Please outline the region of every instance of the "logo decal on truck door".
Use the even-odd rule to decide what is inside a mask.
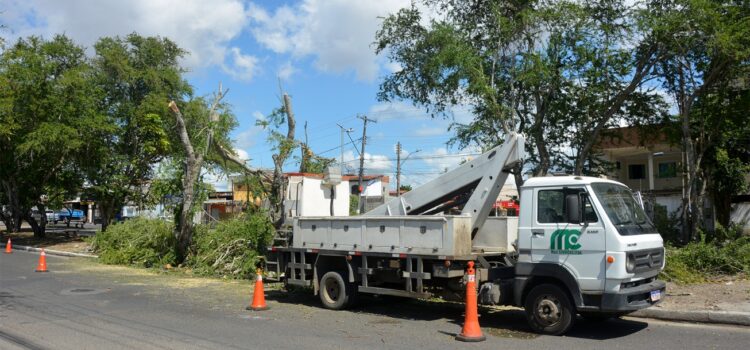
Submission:
[[[581,246],[578,242],[580,237],[581,232],[580,230],[558,229],[552,233],[550,241],[551,254],[582,254],[580,250]]]

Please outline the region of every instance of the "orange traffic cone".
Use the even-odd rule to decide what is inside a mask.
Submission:
[[[38,272],[48,272],[46,262],[46,254],[44,250],[45,249],[42,249],[39,260],[38,265],[35,271]]]
[[[477,305],[477,295],[475,283],[474,261],[470,261],[468,264],[469,267],[467,272],[468,276],[468,280],[466,288],[465,315],[465,320],[462,331],[459,335],[456,336],[456,340],[467,342],[478,342],[486,340],[486,338],[482,333],[478,320]]]
[[[256,282],[254,291],[252,304],[246,308],[247,310],[260,311],[269,309],[265,302],[264,289],[262,279],[262,274],[261,269],[257,269],[256,276]]]
[[[7,254],[11,254],[12,252],[12,248],[11,239],[9,236],[7,243],[5,247],[5,249],[4,253]]]

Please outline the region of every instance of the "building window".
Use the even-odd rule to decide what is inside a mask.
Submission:
[[[632,164],[628,166],[629,175],[629,179],[634,180],[643,179],[647,178],[645,176],[646,173],[644,164]]]
[[[673,178],[677,176],[677,171],[676,162],[666,162],[662,163],[659,163],[658,168],[658,178]]]

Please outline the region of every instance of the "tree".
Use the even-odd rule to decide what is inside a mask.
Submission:
[[[437,16],[426,25],[416,5],[386,18],[376,36],[376,52],[385,54],[403,68],[385,78],[378,95],[381,100],[406,99],[426,108],[434,116],[444,116],[451,106],[471,105],[476,118],[469,124],[452,124],[456,134],[455,142],[462,146],[474,143],[485,149],[502,143],[503,135],[517,130],[528,135],[526,148],[534,175],[542,176],[552,169],[569,169],[575,173],[594,173],[600,170],[591,162],[594,144],[608,127],[637,115],[646,117],[659,109],[659,96],[641,88],[653,71],[659,46],[640,25],[641,11],[612,0],[573,2],[518,1],[500,2],[485,0],[463,1],[423,1]],[[517,186],[523,183],[520,168],[514,171]]]
[[[170,136],[172,124],[168,116],[166,101],[179,100],[192,93],[192,89],[182,76],[183,70],[179,65],[179,59],[186,53],[169,39],[156,37],[144,37],[134,33],[124,37],[102,38],[94,45],[95,55],[92,61],[94,72],[93,79],[101,94],[98,103],[99,110],[110,127],[97,134],[90,132],[91,144],[89,155],[81,165],[89,185],[86,189],[96,200],[102,216],[102,231],[106,229],[117,213],[128,201],[142,203],[146,200],[147,188],[152,178],[155,165],[174,152],[174,145]]]
[[[269,135],[268,140],[273,146],[273,150],[277,153],[272,156],[274,165],[274,169],[269,196],[271,208],[270,215],[275,227],[280,228],[284,220],[284,190],[283,167],[293,150],[297,147],[297,143],[295,139],[295,121],[291,103],[291,98],[284,92],[283,97],[282,106],[274,110],[265,120],[256,122],[258,125],[269,129]],[[287,130],[286,134],[282,134],[279,130],[283,124],[287,124]]]
[[[0,188],[9,210],[0,214],[10,232],[21,228],[21,220],[28,221],[37,237],[44,236],[46,223],[45,208],[46,194],[69,190],[80,185],[82,180],[76,173],[75,161],[84,156],[89,142],[88,132],[105,127],[95,108],[96,89],[89,83],[91,71],[82,49],[65,36],[57,35],[49,41],[35,36],[19,40],[0,55],[0,152]],[[34,205],[41,214],[40,223],[30,214]]]
[[[741,90],[748,88],[748,61],[750,57],[750,9],[745,2],[726,0],[719,1],[699,0],[656,0],[650,3],[648,11],[651,15],[647,19],[658,39],[664,46],[664,55],[659,64],[659,74],[663,86],[674,99],[678,113],[677,118],[684,157],[684,183],[682,213],[683,223],[682,238],[683,242],[694,239],[703,217],[703,206],[707,185],[707,158],[715,155],[715,160],[726,165],[721,149],[731,144],[732,133],[726,131],[737,127],[744,128],[747,124],[747,109],[736,111],[732,107]]]
[[[224,90],[220,85],[210,104],[202,98],[193,98],[185,102],[181,109],[174,100],[169,103],[169,107],[174,115],[176,123],[176,132],[182,147],[182,153],[179,158],[183,161],[184,170],[182,180],[181,197],[176,216],[176,229],[175,233],[177,240],[176,255],[179,262],[183,261],[187,256],[192,242],[194,230],[193,218],[197,207],[203,204],[196,200],[196,191],[201,182],[200,177],[205,161],[216,164],[220,162],[222,152],[215,149],[225,150],[231,143],[227,135],[237,124],[236,120],[226,105],[222,101],[228,90]]]

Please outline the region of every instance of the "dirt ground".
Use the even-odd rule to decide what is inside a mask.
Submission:
[[[0,240],[2,244],[6,244],[9,237],[10,237],[13,245],[26,246],[30,246],[52,250],[88,254],[93,254],[90,244],[84,240],[84,237],[77,235],[75,231],[61,232],[48,232],[46,237],[42,239],[35,238],[32,232],[24,230],[23,232],[9,234],[7,233],[0,235]]]
[[[739,311],[750,312],[750,280],[743,278],[726,278],[710,283],[683,285],[672,283],[667,283],[667,295],[663,302],[657,306],[665,309],[684,310],[708,310]]]

